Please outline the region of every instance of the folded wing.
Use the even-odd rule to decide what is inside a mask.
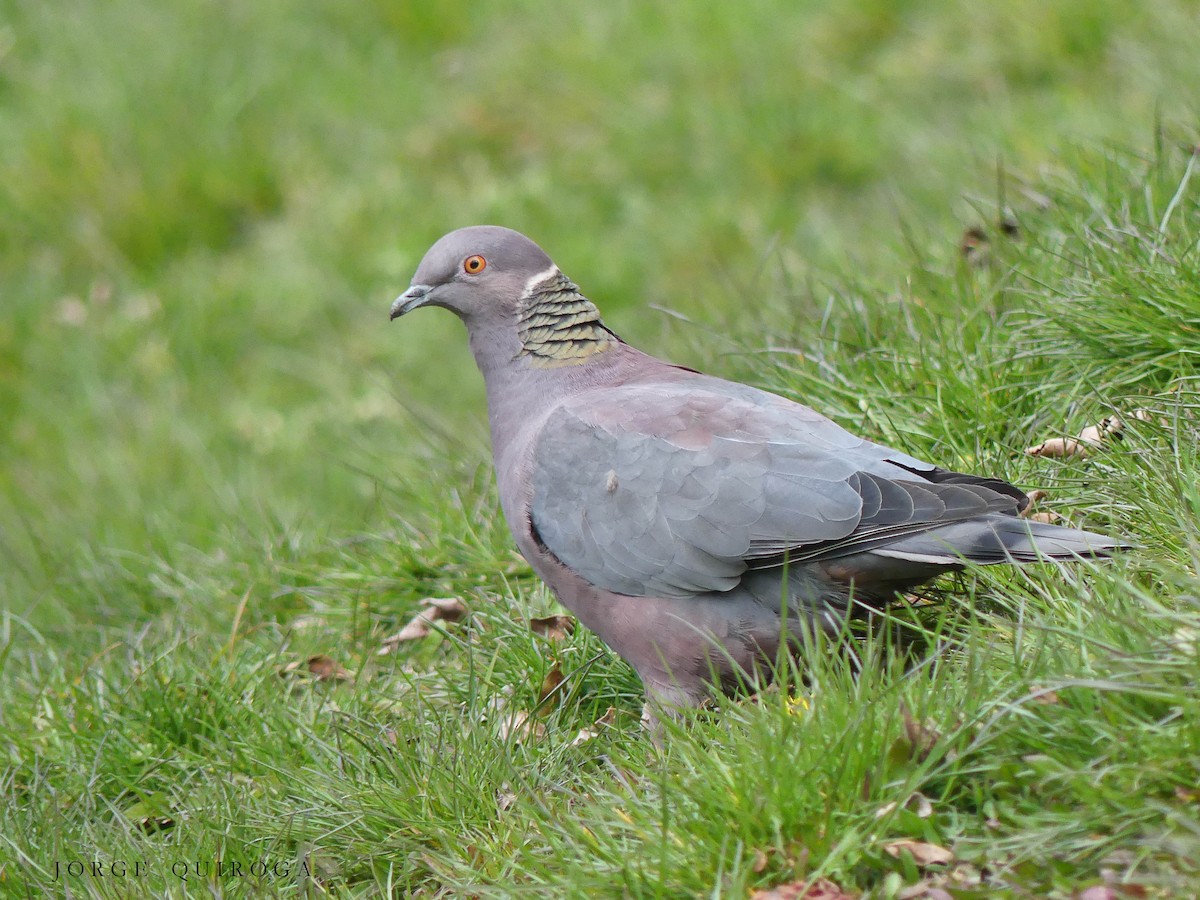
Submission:
[[[682,597],[734,588],[748,568],[781,565],[785,554],[794,562],[881,551],[925,533],[927,540],[909,552],[929,563],[935,554],[949,566],[963,558],[938,530],[958,523],[1015,517],[1021,492],[1004,482],[948,473],[899,452],[859,439],[810,409],[753,388],[699,376],[688,383],[642,383],[581,393],[555,410],[545,422],[535,448],[531,519],[542,543],[563,562],[593,584],[613,592],[636,596]],[[1001,552],[971,533],[987,554]]]

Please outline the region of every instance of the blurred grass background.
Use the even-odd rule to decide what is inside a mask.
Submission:
[[[0,541],[6,606],[41,622],[144,613],[122,575],[190,547],[207,554],[292,529],[327,535],[363,528],[398,511],[380,497],[381,485],[422,480],[438,455],[426,434],[440,428],[482,458],[481,391],[455,321],[424,315],[389,330],[385,312],[430,242],[446,230],[479,221],[508,224],[538,239],[632,341],[671,349],[672,322],[650,303],[710,322],[761,303],[757,291],[781,292],[764,268],[801,285],[814,272],[897,279],[907,259],[900,234],[952,256],[960,229],[976,220],[963,195],[994,195],[998,165],[1033,174],[1080,141],[1147,147],[1158,124],[1192,116],[1200,73],[1192,2],[903,2],[688,4],[397,3],[215,2],[36,4],[8,1],[0,14]]]
[[[0,3],[0,895],[39,896],[52,859],[281,857],[313,862],[313,879],[217,886],[231,895],[508,895],[514,884],[547,896],[735,896],[815,871],[890,898],[927,874],[880,848],[897,835],[938,842],[1017,885],[1007,896],[1073,897],[1102,868],[1154,878],[1164,898],[1196,879],[1197,617],[1196,335],[1200,329],[1196,189],[1200,5],[1191,2],[875,0],[671,4],[214,2]],[[481,386],[457,321],[431,312],[388,326],[387,309],[434,238],[480,221],[513,226],[538,240],[631,343],[696,367],[798,396],[848,426],[938,462],[1043,486],[1073,523],[1135,536],[1146,551],[1102,570],[994,572],[967,580],[929,628],[957,649],[922,680],[877,646],[858,675],[834,653],[810,661],[811,716],[786,703],[733,704],[677,736],[662,760],[639,737],[637,679],[582,630],[559,648],[531,635],[524,619],[554,607],[515,554],[494,500]],[[1155,411],[1118,452],[1062,465],[1021,455],[1022,447],[1143,404]],[[467,598],[470,625],[386,658],[378,645],[429,594]],[[571,690],[538,742],[501,735],[497,702],[530,709],[546,672],[561,663]],[[278,670],[323,653],[353,669],[354,684],[294,686]],[[74,882],[96,896],[188,894],[160,873],[146,884]],[[621,724],[579,748],[571,740],[612,704]],[[937,727],[919,754],[904,749],[908,711]],[[932,819],[902,807],[915,790],[935,801]],[[1063,696],[1043,706],[1028,698],[1050,684]]]

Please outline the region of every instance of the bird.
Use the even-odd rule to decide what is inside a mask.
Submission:
[[[418,264],[410,286],[390,306],[392,321],[421,307],[447,308],[465,324],[472,354],[484,380],[499,500],[517,548],[557,599],[637,672],[645,689],[645,720],[655,728],[663,712],[673,716],[762,677],[782,651],[798,654],[805,628],[837,629],[855,609],[880,607],[937,576],[966,566],[1108,557],[1130,545],[1098,534],[1021,518],[1029,499],[1019,488],[1003,480],[950,471],[853,434],[807,406],[770,392],[660,360],[627,344],[603,322],[598,309],[535,242],[517,231],[482,224],[451,231],[433,244]]]

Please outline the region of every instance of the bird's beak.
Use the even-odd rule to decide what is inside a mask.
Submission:
[[[425,304],[433,288],[428,285],[413,284],[393,302],[390,311],[390,319],[393,320]]]

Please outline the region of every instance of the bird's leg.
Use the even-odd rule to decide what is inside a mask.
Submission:
[[[686,689],[674,683],[667,683],[656,681],[644,681],[646,700],[643,707],[641,722],[654,745],[661,749],[664,744],[664,719],[669,719],[676,723],[682,723],[686,710],[697,709],[703,706],[708,698],[706,692],[697,693]]]

